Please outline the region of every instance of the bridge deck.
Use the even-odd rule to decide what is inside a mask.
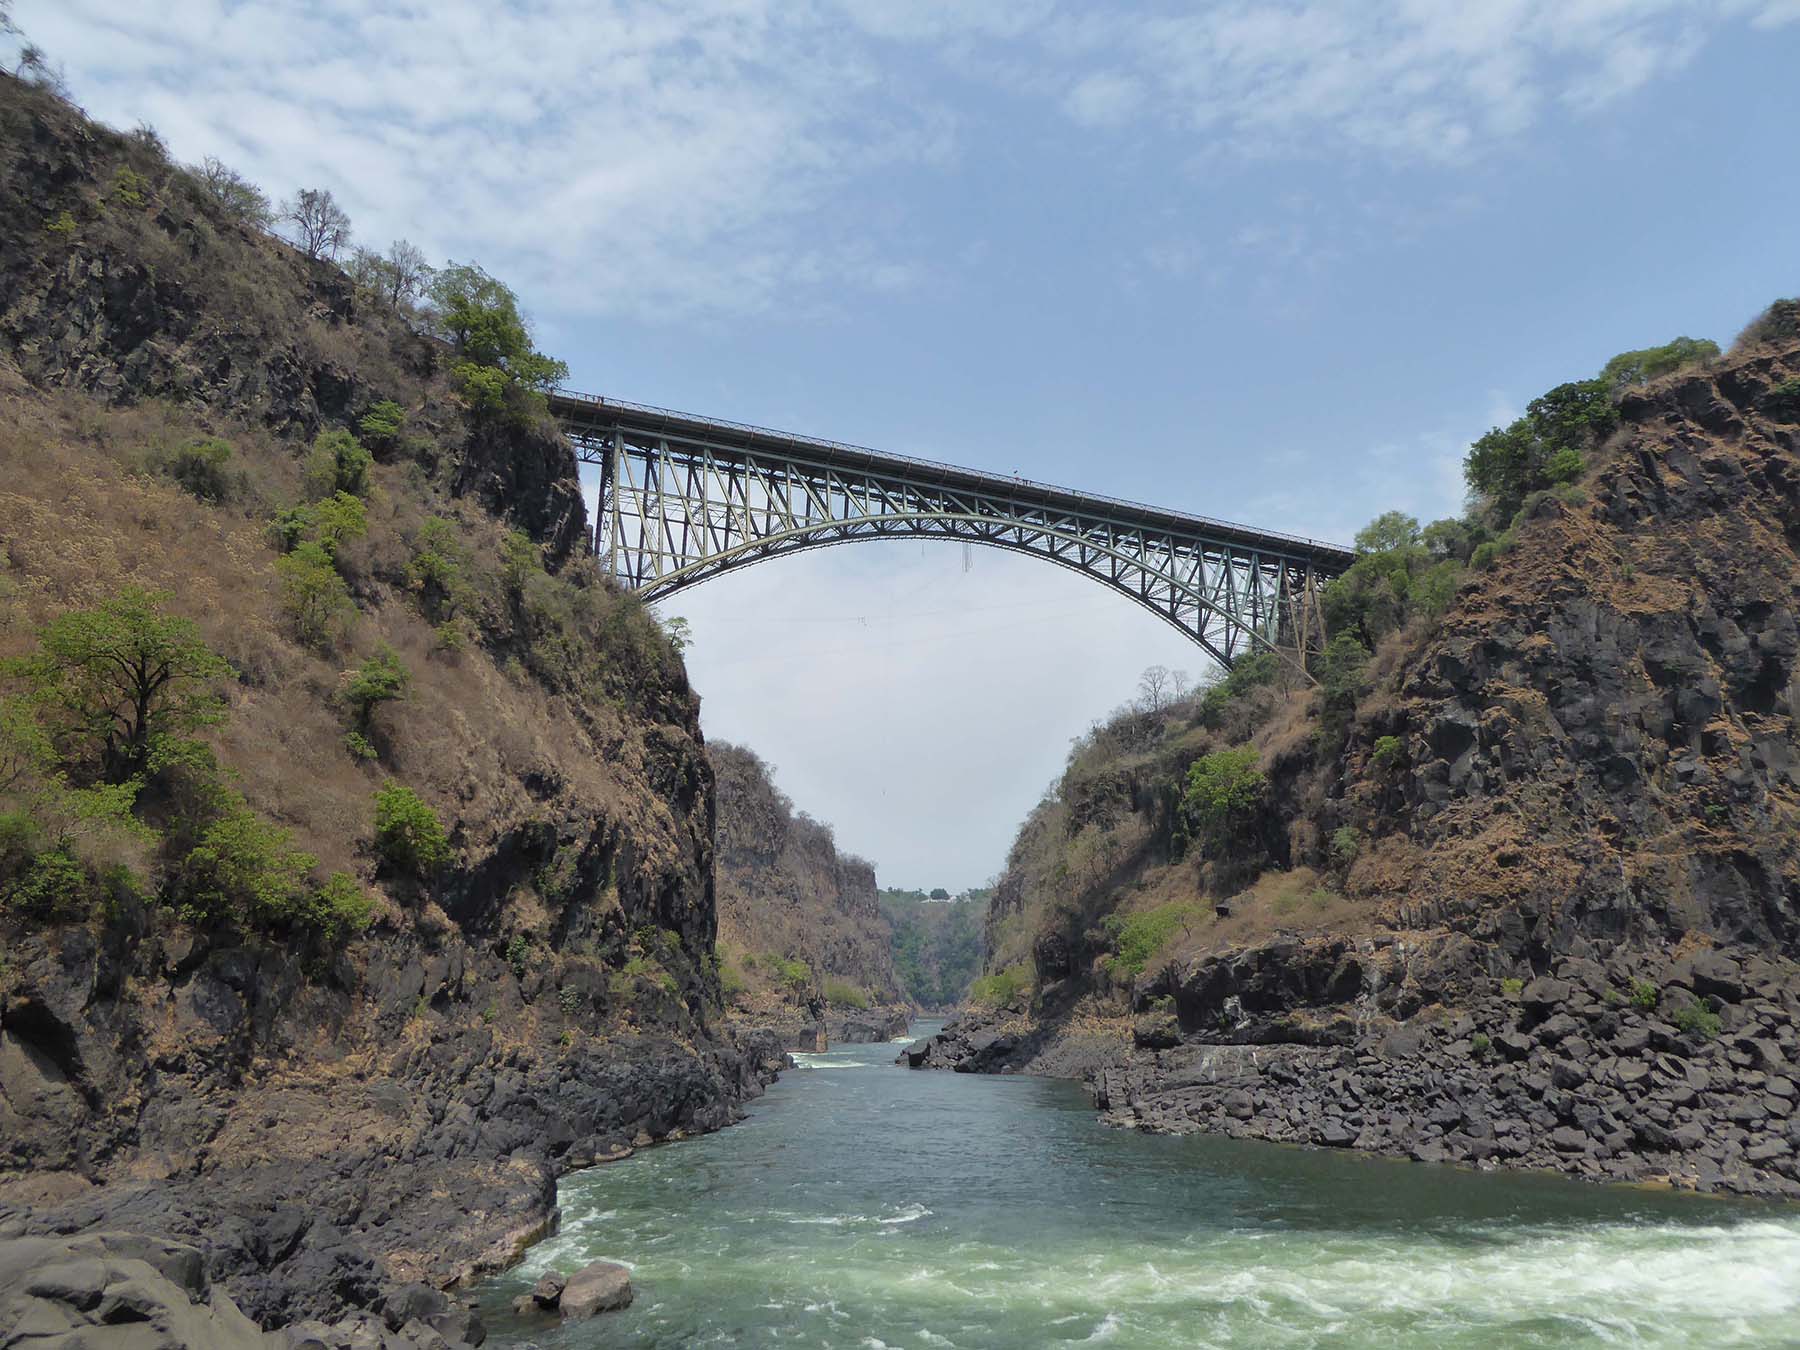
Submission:
[[[746,451],[805,458],[830,468],[900,475],[942,487],[1005,496],[1040,507],[1123,518],[1133,525],[1212,538],[1224,543],[1311,561],[1330,574],[1342,573],[1356,557],[1352,549],[1325,542],[1024,479],[878,451],[868,447],[805,436],[558,389],[549,394],[551,412],[575,434],[604,432],[613,428],[698,440]]]

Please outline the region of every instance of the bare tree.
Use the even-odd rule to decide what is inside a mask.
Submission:
[[[295,228],[297,245],[311,258],[335,258],[339,250],[348,244],[351,233],[350,218],[337,203],[329,190],[304,189],[283,204],[281,219]]]
[[[1145,711],[1153,713],[1160,711],[1167,703],[1171,680],[1171,673],[1168,668],[1159,664],[1147,667],[1140,677],[1138,686],[1141,704]]]
[[[204,191],[227,213],[250,224],[266,228],[274,222],[274,211],[270,200],[262,190],[215,156],[207,156],[200,164],[191,168],[192,173]]]
[[[383,261],[385,266],[388,298],[395,307],[422,295],[434,271],[427,263],[423,250],[406,240],[396,240],[391,244]]]
[[[1191,686],[1191,677],[1188,671],[1180,669],[1170,671],[1170,676],[1172,692],[1172,701],[1179,701],[1185,698]]]

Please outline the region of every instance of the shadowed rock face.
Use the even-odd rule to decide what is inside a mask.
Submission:
[[[890,926],[880,910],[873,866],[837,850],[830,828],[799,811],[775,786],[766,765],[750,750],[715,742],[706,751],[717,781],[716,875],[721,949],[736,961],[747,988],[734,1002],[739,1023],[775,1027],[794,1049],[816,1050],[821,1032],[828,1042],[871,1042],[903,1033],[909,1015],[893,965]],[[769,957],[803,960],[813,976],[809,984],[792,986],[770,973]],[[851,986],[875,1006],[869,1008],[829,1002],[833,983]]]
[[[1302,918],[1250,937],[1197,941],[1123,989],[1102,975],[1103,918],[1154,849],[1153,819],[1131,792],[1077,805],[1124,841],[1116,892],[1048,916],[1032,939],[1036,1002],[964,1018],[903,1057],[916,1066],[1085,1076],[1110,1121],[1156,1130],[1202,1130],[1475,1164],[1549,1167],[1593,1179],[1664,1179],[1701,1189],[1800,1197],[1800,523],[1800,422],[1774,390],[1800,377],[1800,322],[1790,322],[1709,368],[1679,374],[1623,398],[1621,428],[1578,497],[1536,501],[1509,551],[1469,579],[1439,626],[1395,652],[1352,720],[1344,750],[1321,763],[1302,720],[1264,750],[1273,809],[1294,863],[1332,870],[1324,842],[1345,829],[1360,843],[1353,865],[1337,865],[1348,932]],[[1025,916],[1024,877],[1008,872],[989,918]],[[1195,871],[1190,894],[1209,913],[1213,902]],[[1020,834],[1041,855],[1042,818]]]

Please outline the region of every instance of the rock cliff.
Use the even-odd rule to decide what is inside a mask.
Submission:
[[[829,1041],[869,1042],[888,1039],[905,1031],[909,1012],[893,967],[890,928],[880,909],[873,865],[838,851],[828,826],[798,811],[774,785],[767,765],[745,748],[714,742],[707,750],[717,781],[717,882],[720,954],[736,1016],[743,1024],[775,1026],[794,1048],[821,1049],[819,1033]]]
[[[407,1321],[453,1315],[437,1290],[506,1263],[553,1220],[556,1175],[647,1142],[725,1125],[783,1059],[774,1043],[725,1032],[714,965],[713,787],[684,670],[661,630],[593,568],[572,450],[541,416],[480,417],[457,392],[451,349],[398,308],[224,211],[150,136],[112,133],[44,91],[0,79],[0,656],[24,655],[47,620],[133,584],[158,592],[232,668],[204,752],[217,758],[221,793],[368,899],[373,925],[344,942],[303,926],[193,921],[173,902],[174,836],[131,848],[140,881],[106,905],[0,897],[0,1239],[43,1238],[31,1260],[61,1261],[95,1233],[128,1230],[156,1248],[146,1260],[196,1302],[218,1294],[260,1325],[377,1316],[395,1336]],[[326,630],[297,633],[272,521],[301,497],[311,441],[322,431],[370,436],[365,531],[334,555],[345,595]],[[371,846],[371,794],[403,782],[445,822],[449,863],[424,881],[395,874]],[[411,686],[351,741],[343,689],[352,669],[385,651],[407,669]],[[197,445],[225,467],[202,491],[170,468]],[[135,1248],[115,1274],[136,1282]],[[144,1298],[178,1303],[160,1284]]]
[[[1726,356],[1623,394],[1618,427],[1576,490],[1533,498],[1490,568],[1470,570],[1443,617],[1384,643],[1336,736],[1321,730],[1324,694],[1276,687],[1163,709],[1078,752],[1058,794],[1026,824],[989,912],[993,1003],[905,1056],[917,1065],[1084,1075],[1110,1119],[1151,1129],[1199,1129],[1475,1164],[1553,1167],[1579,1175],[1800,1198],[1800,719],[1800,304],[1781,302]],[[1250,745],[1267,783],[1260,877],[1173,855],[1171,783],[1200,755],[1230,742]]]

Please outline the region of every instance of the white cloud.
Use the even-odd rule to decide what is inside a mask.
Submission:
[[[1115,72],[1103,71],[1081,77],[1070,90],[1063,103],[1071,117],[1078,122],[1092,127],[1116,127],[1127,121],[1138,111],[1143,99],[1143,88],[1136,78]]]
[[[985,82],[1005,99],[1060,107],[1077,133],[1148,122],[1205,156],[1361,152],[1409,161],[1454,162],[1519,134],[1559,109],[1588,112],[1669,73],[1727,20],[1773,27],[1800,19],[1800,0],[1494,0],[1455,6],[1432,0],[1228,0],[1186,13],[1120,7],[1101,16],[1062,0],[694,0],[675,6],[644,0],[534,0],[533,4],[191,0],[167,7],[116,0],[18,0],[19,20],[67,68],[77,95],[113,123],[153,122],[184,159],[217,153],[279,195],[303,186],[331,186],[370,243],[410,236],[437,255],[479,259],[511,279],[539,310],[679,319],[700,314],[742,315],[915,285],[929,270],[894,240],[907,223],[878,188],[895,166],[954,167],[962,119],[995,114],[956,91]]]
[[[1800,19],[1800,5],[1788,0],[1757,4],[1718,0],[1495,0],[1450,6],[1437,0],[1295,0],[1255,3],[1238,0],[1186,14],[1156,16],[1085,31],[1091,44],[1134,69],[1156,92],[1144,102],[1195,130],[1216,150],[1252,155],[1350,149],[1405,161],[1454,162],[1514,137],[1538,121],[1552,102],[1586,112],[1617,99],[1691,60],[1712,28],[1743,15],[1767,27]]]

